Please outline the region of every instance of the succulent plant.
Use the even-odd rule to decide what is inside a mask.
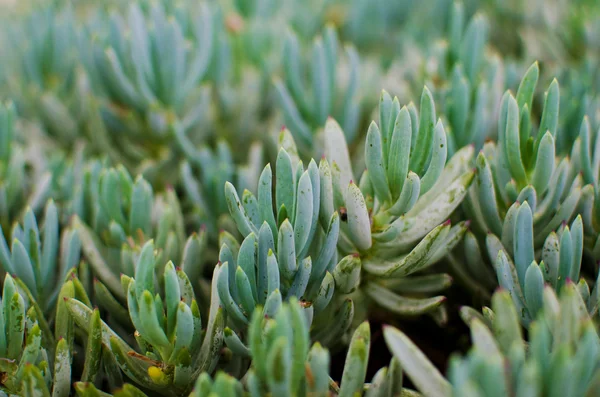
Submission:
[[[372,300],[397,314],[413,315],[437,309],[445,298],[440,296],[422,299],[416,297],[419,293],[411,288],[411,277],[416,282],[424,282],[418,272],[426,269],[441,259],[459,242],[468,225],[462,222],[452,227],[448,221],[451,214],[461,203],[475,174],[468,166],[473,152],[472,146],[461,149],[447,162],[447,141],[443,124],[436,120],[434,103],[430,92],[426,87],[422,93],[420,115],[412,105],[400,108],[399,101],[383,92],[380,105],[380,124],[371,123],[366,138],[365,149],[366,169],[357,186],[344,136],[338,124],[332,118],[327,123],[325,133],[327,158],[321,162],[321,213],[326,216],[334,211],[343,211],[345,219],[342,224],[338,246],[342,254],[356,253],[363,270],[361,290]],[[425,294],[437,292],[448,285],[446,275],[439,274],[428,278],[427,287],[420,292]]]
[[[47,313],[53,310],[63,282],[71,270],[79,264],[81,244],[78,234],[71,227],[59,232],[58,213],[55,203],[51,200],[46,204],[43,227],[40,231],[36,217],[30,208],[26,211],[22,225],[15,223],[11,232],[0,230],[0,263],[4,271],[17,277],[22,285],[35,301],[41,302],[43,312]],[[10,250],[4,233],[11,239]]]
[[[255,191],[263,164],[264,151],[261,145],[256,143],[251,146],[246,164],[237,165],[230,145],[221,139],[216,146],[216,150],[212,151],[207,147],[196,150],[192,149],[188,157],[191,161],[186,161],[181,164],[181,186],[186,195],[186,203],[192,210],[187,212],[193,214],[195,219],[191,221],[185,220],[197,227],[201,225],[206,228],[211,237],[215,238],[221,229],[235,232],[237,228],[233,225],[230,218],[223,188],[226,182],[231,182],[237,184],[240,193],[246,190]]]
[[[481,148],[485,140],[492,136],[495,123],[497,119],[497,109],[500,102],[503,85],[502,64],[498,56],[490,51],[487,41],[488,31],[488,22],[482,14],[475,14],[465,26],[465,11],[461,2],[453,5],[448,28],[449,39],[445,51],[445,62],[440,60],[439,77],[446,81],[445,98],[443,109],[449,123],[448,139],[449,153],[453,154],[457,149],[473,143],[477,149]]]
[[[216,365],[223,336],[224,313],[220,307],[216,292],[216,276],[213,282],[213,290],[209,315],[205,332],[202,327],[201,316],[191,282],[183,271],[176,269],[172,262],[167,263],[161,276],[162,293],[158,292],[155,287],[159,281],[155,269],[161,259],[155,252],[153,242],[149,241],[144,245],[138,259],[134,278],[123,275],[121,281],[126,292],[128,312],[135,329],[135,337],[141,353],[137,352],[103,322],[100,343],[109,347],[119,367],[127,376],[146,388],[168,395],[179,395],[192,389],[195,378],[203,371],[212,371]],[[76,323],[84,329],[90,329],[95,313],[87,306],[78,300],[70,298],[66,304]]]
[[[600,29],[598,0],[530,1],[288,0],[51,2],[0,0],[0,287],[0,396],[84,397],[225,396],[371,397],[460,396],[596,396],[600,387],[600,164]],[[417,390],[406,389],[404,371]]]
[[[579,135],[575,141],[572,148],[572,156],[575,169],[581,173],[583,180],[586,185],[583,189],[579,210],[583,217],[586,236],[584,247],[588,255],[595,260],[600,259],[600,247],[598,244],[598,204],[600,204],[598,185],[599,180],[598,175],[600,168],[596,165],[600,155],[597,141],[598,133],[593,133],[589,117],[584,117],[579,131]]]
[[[13,64],[8,66],[7,71],[22,77],[7,79],[7,85],[19,109],[20,113],[39,120],[50,135],[65,145],[70,145],[77,139],[86,120],[80,106],[82,97],[89,91],[85,74],[78,66],[77,56],[78,34],[73,8],[47,5],[39,8],[17,22],[9,22],[7,32],[13,39],[8,42],[6,58],[13,60]],[[20,42],[15,37],[28,37],[27,45],[16,45]],[[8,55],[18,53],[17,57]]]
[[[570,227],[565,225],[559,229],[557,233],[553,232],[548,235],[541,251],[541,260],[538,264],[535,258],[532,212],[527,202],[521,205],[514,203],[515,208],[514,234],[505,238],[513,243],[512,249],[506,249],[501,240],[493,234],[488,235],[486,245],[491,256],[496,255],[495,268],[499,285],[509,291],[520,316],[520,320],[525,324],[535,319],[542,306],[542,299],[544,287],[549,285],[559,293],[567,282],[576,282],[590,315],[596,315],[598,308],[598,282],[590,293],[590,288],[584,278],[580,278],[583,249],[583,224],[582,219],[579,215]],[[472,258],[476,259],[476,252],[470,252]]]
[[[56,330],[61,336],[54,347],[54,340],[44,340],[44,325],[39,323],[38,319],[45,321],[38,309],[37,304],[26,296],[21,295],[21,285],[7,274],[4,280],[2,295],[2,310],[0,310],[0,360],[4,375],[0,383],[0,392],[6,395],[32,395],[36,393],[43,395],[69,396],[71,373],[71,347],[73,335],[72,326],[69,330],[67,322],[63,323],[61,328]],[[55,352],[52,361],[48,358]]]
[[[525,341],[519,321],[518,308],[514,306],[508,291],[497,291],[492,299],[493,311],[488,308],[482,315],[472,309],[464,308],[462,313],[470,328],[473,345],[465,357],[454,356],[450,361],[447,379],[432,365],[418,348],[399,330],[389,326],[383,331],[389,347],[419,391],[429,396],[550,395],[557,393],[575,396],[593,395],[600,379],[600,355],[598,350],[599,334],[586,310],[582,309],[584,304],[574,283],[568,282],[558,298],[551,286],[543,290],[543,309],[528,327],[529,339]]]
[[[580,200],[590,188],[583,186],[583,178],[575,173],[575,168],[568,158],[556,157],[555,137],[557,129],[559,97],[557,80],[553,80],[548,90],[538,131],[534,132],[529,114],[539,73],[538,65],[534,62],[521,81],[516,98],[508,90],[504,95],[500,111],[498,144],[486,143],[476,160],[477,180],[469,192],[463,208],[467,216],[472,220],[471,229],[473,233],[469,233],[464,245],[464,261],[458,253],[449,257],[455,272],[464,283],[484,295],[488,294],[490,284],[486,287],[485,276],[479,277],[485,269],[473,271],[464,268],[464,263],[473,268],[479,267],[477,261],[492,263],[496,260],[497,250],[476,252],[490,233],[497,236],[505,246],[512,247],[516,229],[516,218],[520,203],[527,203],[527,208],[531,213],[533,229],[532,249],[537,250],[542,248],[547,236],[562,224],[574,218]]]
[[[304,80],[303,64],[298,39],[292,34],[288,35],[284,47],[284,54],[285,80],[276,80],[275,84],[286,125],[292,133],[302,153],[312,153],[314,136],[317,130],[323,127],[328,117],[333,116],[343,125],[347,141],[352,142],[356,136],[360,118],[360,110],[358,98],[359,60],[357,52],[351,46],[345,47],[349,63],[348,80],[345,86],[340,86],[338,79],[339,69],[347,66],[341,63],[338,57],[339,47],[337,34],[330,28],[325,30],[323,36],[315,39],[312,45],[310,60],[310,87]]]
[[[280,148],[277,158],[274,178],[270,163],[265,167],[259,178],[256,196],[248,190],[244,191],[241,200],[231,182],[225,184],[225,197],[231,216],[244,239],[240,246],[235,240],[221,246],[219,257],[220,262],[218,288],[220,298],[236,329],[243,332],[256,306],[263,306],[264,316],[273,317],[283,301],[293,298],[302,299],[304,315],[321,342],[333,341],[348,329],[353,315],[352,300],[334,297],[335,290],[345,295],[356,287],[359,262],[352,256],[340,259],[337,253],[337,245],[341,219],[336,211],[325,217],[321,212],[320,200],[321,178],[316,162],[312,159],[305,171],[290,131],[284,129],[280,135]],[[341,320],[334,323],[328,321],[332,314]]]
[[[131,4],[124,19],[118,12],[112,13],[106,23],[106,34],[92,38],[92,53],[88,67],[106,99],[101,110],[107,133],[106,140],[119,147],[124,157],[135,164],[143,160],[153,159],[168,164],[173,161],[173,138],[169,127],[175,120],[179,120],[185,132],[196,126],[206,107],[206,90],[199,84],[208,71],[214,46],[212,11],[205,3],[184,12],[169,12],[161,2],[150,5],[147,16],[137,3]],[[147,29],[150,22],[153,29]]]
[[[124,297],[119,280],[119,273],[133,275],[135,258],[139,249],[146,241],[155,238],[157,248],[160,249],[165,263],[169,260],[179,263],[186,241],[182,216],[177,197],[171,189],[160,195],[154,195],[153,188],[143,177],[139,176],[133,179],[123,166],[115,168],[103,167],[99,161],[92,161],[83,175],[83,185],[77,186],[72,203],[72,210],[75,216],[73,223],[81,238],[83,251],[91,267],[99,278],[112,292]]]

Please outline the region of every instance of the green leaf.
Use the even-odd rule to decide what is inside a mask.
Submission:
[[[446,301],[446,297],[440,296],[429,298],[411,298],[402,296],[395,293],[376,283],[371,282],[364,286],[365,293],[376,303],[386,309],[394,313],[404,316],[415,316],[432,312]]]
[[[385,340],[391,352],[400,362],[404,370],[408,375],[416,386],[423,394],[434,397],[447,397],[452,395],[452,387],[432,363],[426,357],[410,339],[400,331],[390,326],[386,326],[383,331]]]
[[[30,291],[37,297],[37,287],[33,265],[25,247],[19,240],[15,239],[11,247],[12,255],[11,261],[14,265],[16,274],[27,286]]]
[[[318,125],[324,123],[331,110],[331,98],[332,94],[330,81],[334,78],[327,66],[327,62],[325,50],[322,39],[318,36],[313,43],[312,52],[312,67],[311,74],[313,86],[314,102],[314,114],[315,120]]]
[[[477,177],[478,203],[481,207],[485,223],[492,233],[500,236],[502,232],[502,221],[499,214],[498,205],[494,186],[493,175],[489,164],[483,152],[481,152],[477,157],[476,163],[477,169]]]
[[[306,257],[301,263],[292,283],[289,288],[286,295],[286,300],[294,296],[299,298],[304,296],[306,289],[308,285],[312,270],[312,261],[310,257]]]
[[[536,317],[538,312],[543,308],[543,298],[544,280],[539,266],[533,261],[526,272],[524,284],[524,293],[528,309],[532,318]]]
[[[409,169],[419,175],[423,175],[431,150],[433,143],[434,126],[436,118],[435,113],[435,106],[432,95],[428,88],[424,87],[421,97],[420,110],[420,120],[418,128],[418,139],[416,139],[414,149],[411,153],[411,159]]]
[[[52,393],[52,397],[66,397],[70,395],[71,381],[71,355],[68,342],[64,339],[60,339],[57,344],[54,363],[54,377]]]
[[[479,319],[475,318],[470,324],[469,326],[471,333],[472,342],[475,348],[481,352],[487,357],[492,358],[503,358],[495,339],[490,329]]]
[[[546,191],[555,167],[555,149],[553,136],[547,131],[543,136],[537,152],[536,161],[532,179],[532,184],[539,195],[540,195]]]
[[[68,350],[73,348],[74,329],[73,326],[73,320],[70,315],[65,300],[68,298],[75,298],[75,290],[73,281],[70,280],[65,282],[61,288],[58,298],[55,321],[55,327],[54,334],[56,338],[66,340],[68,344]]]
[[[340,177],[339,182],[340,186],[347,186],[353,178],[353,174],[348,147],[346,143],[345,136],[338,123],[332,118],[328,118],[325,125],[324,134],[325,155],[330,164],[336,163],[340,171]]]
[[[442,123],[438,120],[433,133],[433,145],[431,157],[428,167],[421,180],[421,194],[424,194],[433,187],[442,173],[446,162],[448,149],[446,139],[446,134]]]
[[[229,211],[238,229],[244,237],[253,232],[256,234],[258,231],[250,219],[237,194],[234,187],[230,182],[225,182],[225,195]]]
[[[516,347],[522,350],[524,346],[522,335],[522,330],[517,312],[512,302],[511,296],[509,292],[505,290],[499,290],[492,297],[492,303],[494,318],[492,323],[495,337],[502,352],[506,354]]]
[[[559,85],[557,80],[553,79],[546,93],[543,111],[537,138],[536,141],[536,149],[542,137],[548,130],[551,133],[553,137],[556,137],[558,124],[560,95],[559,92]]]
[[[151,185],[147,182],[146,182],[142,176],[138,176],[134,182],[131,198],[131,207],[129,215],[129,229],[130,235],[135,236],[138,229],[139,231],[140,229],[144,236],[151,236],[151,216],[153,200],[153,194]]]
[[[313,187],[308,172],[304,172],[300,178],[297,189],[296,200],[296,206],[294,220],[294,236],[295,250],[298,254],[305,249],[305,245],[310,243],[309,238],[312,226],[313,200]]]
[[[41,281],[43,282],[44,290],[49,291],[52,285],[49,281],[51,280],[56,271],[57,256],[59,245],[59,239],[58,216],[57,209],[53,201],[51,199],[46,206],[44,220],[42,256],[41,261]]]
[[[534,260],[533,225],[532,212],[527,201],[520,206],[516,219],[514,233],[514,262],[518,277],[519,284],[522,290],[524,289],[525,281],[525,275],[528,268]]]
[[[368,361],[369,361],[369,354],[371,337],[370,328],[368,322],[363,322],[354,333],[349,346],[344,367],[339,394],[340,397],[351,397],[361,393],[363,389],[365,381]]]
[[[351,181],[347,188],[346,199],[346,207],[348,219],[348,229],[350,233],[350,238],[359,250],[364,251],[369,249],[372,245],[371,236],[371,228],[369,216],[365,201],[360,190],[357,185],[352,182]]]
[[[100,317],[100,313],[98,309],[95,309],[92,314],[88,331],[88,337],[86,347],[85,360],[82,374],[80,380],[83,382],[94,382],[100,369],[100,365],[102,357],[102,321]]]
[[[25,327],[25,308],[23,298],[16,292],[11,296],[4,294],[3,298],[7,345],[8,349],[7,358],[12,359],[16,359],[20,356],[23,342]],[[3,291],[7,290],[6,285]]]
[[[523,164],[520,146],[519,121],[519,113],[518,105],[515,99],[511,94],[508,98],[506,121],[506,128],[504,132],[505,139],[503,143],[504,144],[505,158],[510,170],[511,175],[515,180],[519,186],[524,186],[527,182],[527,175]]]
[[[392,199],[396,199],[405,193],[403,185],[406,184],[405,180],[407,175],[410,157],[410,153],[412,133],[412,129],[410,115],[408,110],[405,105],[400,111],[394,123],[389,148],[389,155],[387,173],[387,178],[391,191]]]
[[[277,231],[277,226],[273,210],[272,187],[272,172],[270,164],[267,164],[261,173],[258,184],[258,203],[261,219],[267,222],[269,225],[275,238]]]
[[[294,233],[293,228],[288,219],[284,220],[279,229],[278,235],[277,254],[277,260],[282,274],[285,279],[291,279],[295,273],[297,269],[296,255]]]
[[[519,109],[521,109],[526,105],[530,110],[532,107],[533,97],[538,80],[539,74],[539,68],[537,60],[529,67],[521,81],[517,93],[516,97]]]
[[[231,315],[233,319],[241,324],[246,324],[248,321],[230,294],[228,263],[226,262],[217,267],[218,271],[218,276],[217,290],[221,303],[229,315]]]
[[[360,282],[361,268],[361,261],[359,256],[354,253],[343,258],[336,266],[333,271],[333,276],[335,280],[336,289],[344,294],[348,294],[357,289]]]
[[[167,347],[170,343],[161,324],[162,322],[157,315],[154,299],[150,291],[146,290],[138,297],[138,302],[140,313],[140,322],[143,328],[139,330],[143,337],[151,343],[159,347]]]
[[[367,134],[365,148],[365,156],[366,166],[369,171],[369,176],[373,186],[376,195],[380,202],[382,203],[391,201],[391,194],[385,168],[381,134],[375,122],[371,122]]]
[[[267,367],[268,375],[266,379],[270,390],[273,395],[278,396],[290,395],[292,393],[291,388],[290,370],[291,354],[287,339],[284,337],[279,337],[267,352]]]
[[[412,208],[417,202],[421,193],[421,182],[419,177],[413,171],[409,171],[407,176],[404,180],[402,186],[400,195],[394,205],[389,209],[389,213],[396,216],[402,216],[412,209]]]

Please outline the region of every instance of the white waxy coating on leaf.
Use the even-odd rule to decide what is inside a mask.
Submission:
[[[344,134],[340,126],[333,118],[329,118],[326,123],[324,132],[325,154],[330,164],[335,162],[339,168],[340,172],[340,186],[346,186],[353,178],[353,173],[349,153]]]
[[[372,246],[370,223],[369,215],[365,201],[360,190],[357,185],[352,182],[348,186],[346,194],[346,200],[348,221],[348,225],[351,235],[349,236],[358,249],[363,251],[368,249]]]

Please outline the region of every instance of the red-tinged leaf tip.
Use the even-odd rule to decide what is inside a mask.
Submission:
[[[449,299],[445,296],[443,296],[442,298],[441,296],[440,303],[443,303],[447,301]]]
[[[93,282],[94,284],[99,282],[98,278],[95,276],[93,278]]]
[[[466,220],[465,223],[464,222],[466,228],[469,228],[472,221],[469,219],[470,220]]]
[[[353,180],[351,179],[349,183],[349,184],[353,184]]]
[[[451,220],[450,219],[446,220],[443,224],[445,226],[449,225],[451,224]]]
[[[65,302],[69,302],[67,301],[71,298],[67,297],[63,297],[63,301]]]
[[[207,227],[205,224],[202,224],[200,227],[200,231],[206,231]]]
[[[286,129],[286,125],[285,124],[281,126],[280,131],[280,132],[285,130]]]
[[[521,202],[518,200],[516,200],[515,203],[518,207],[519,206],[521,205]]]
[[[569,277],[567,277],[565,281],[566,284],[573,284],[573,280]]]
[[[326,159],[326,155],[324,153],[321,157],[322,160],[325,160]]]
[[[495,292],[493,293],[502,292],[505,290],[502,286],[498,286],[495,290]]]
[[[174,269],[177,271],[181,271],[183,269],[179,266],[178,266]]]
[[[360,254],[358,253],[353,253],[352,256],[355,257],[360,257]]]
[[[327,119],[329,121],[333,120],[333,118],[330,114],[329,116],[328,114]]]

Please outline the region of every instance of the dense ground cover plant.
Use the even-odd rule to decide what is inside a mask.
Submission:
[[[270,0],[83,2],[0,2],[0,286],[0,396],[212,396],[596,396],[600,387],[600,99],[599,4],[589,0],[528,2],[434,0],[430,2],[378,0]]]

